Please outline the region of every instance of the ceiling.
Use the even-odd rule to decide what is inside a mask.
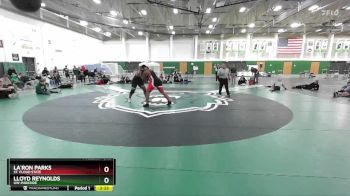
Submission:
[[[125,34],[127,39],[141,39],[147,32],[154,40],[166,40],[173,32],[177,36],[191,36],[195,35],[218,36],[222,34],[231,36],[242,35],[242,29],[246,29],[246,33],[261,36],[277,33],[279,29],[283,29],[285,34],[290,34],[301,33],[325,35],[331,32],[342,34],[350,35],[350,0],[294,0],[100,0],[100,4],[95,3],[94,0],[43,0],[45,6],[36,13],[23,13],[15,10],[8,0],[2,0],[0,7],[36,18],[80,32],[102,40],[120,39],[121,34]],[[80,19],[89,22],[87,28],[79,24]],[[291,23],[300,23],[301,25],[296,28],[291,28]],[[102,28],[102,32],[97,32],[92,29],[96,27]],[[314,5],[320,6],[313,11],[308,10]],[[283,7],[278,11],[272,10],[279,5]],[[111,32],[111,37],[102,34],[106,32]],[[245,12],[240,12],[241,7],[246,7]],[[249,28],[249,23],[254,23],[255,27]],[[207,8],[211,8],[211,12],[206,14]],[[142,14],[140,10],[145,10],[147,15]],[[174,14],[174,9],[178,9],[178,14]],[[137,33],[140,31],[145,33],[141,36]],[[109,12],[112,10],[116,11],[114,15]],[[212,20],[217,17],[217,21]],[[209,29],[209,25],[214,26]],[[169,29],[171,25],[174,29]],[[126,20],[129,24],[125,24]]]

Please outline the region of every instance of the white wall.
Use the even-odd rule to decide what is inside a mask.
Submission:
[[[151,60],[153,61],[162,60],[169,60],[170,58],[170,40],[162,41],[155,41],[151,40],[150,43]]]
[[[19,63],[23,57],[34,57],[37,65],[37,69],[42,70],[45,66],[50,69],[56,66],[61,69],[68,64],[70,68],[74,65],[80,65],[97,63],[101,62],[101,58],[100,53],[102,45],[102,41],[59,27],[37,20],[26,17],[1,9],[0,12],[0,38],[3,42],[4,48],[0,50],[0,61],[5,62],[13,62],[12,54],[19,54],[20,59]]]

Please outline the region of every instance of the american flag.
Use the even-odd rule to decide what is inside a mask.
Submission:
[[[277,53],[280,54],[301,54],[302,52],[302,50],[303,38],[279,38],[278,40],[278,44]]]

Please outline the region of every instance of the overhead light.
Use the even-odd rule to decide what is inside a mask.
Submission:
[[[247,26],[250,28],[254,28],[255,27],[255,23],[251,23]]]
[[[141,32],[140,30],[138,33],[139,36],[142,36],[143,34],[142,30]]]
[[[282,8],[282,6],[280,5],[278,5],[274,7],[273,10],[274,11],[276,12],[281,10]]]
[[[111,33],[109,32],[105,32],[105,34],[104,35],[108,37],[112,36],[111,35]]]
[[[170,25],[169,28],[171,30],[175,29],[174,28],[174,26]]]
[[[81,20],[80,23],[80,25],[85,26],[89,25],[88,24],[88,22]]]
[[[147,11],[144,9],[140,11],[142,15],[145,15],[143,16],[147,15]]]
[[[318,29],[314,32],[318,32],[322,31],[322,29]]]
[[[133,26],[132,29],[135,29],[135,26]]]
[[[303,24],[299,23],[293,23],[289,26],[292,28],[296,28],[301,26]]]
[[[283,33],[287,30],[284,29],[278,29],[278,33]]]
[[[209,34],[211,32],[208,30],[206,30],[206,34]]]
[[[174,8],[173,11],[174,14],[178,14],[179,10],[178,12],[178,9]]]
[[[217,18],[215,16],[213,19],[212,17],[212,22],[217,22]]]
[[[117,16],[118,14],[116,11],[112,10],[111,9],[110,14],[113,16]]]
[[[41,3],[41,7],[46,7],[46,4],[45,3]]]
[[[349,6],[344,9],[346,10],[350,10],[350,6]]]
[[[97,4],[101,4],[101,0],[93,0],[93,2]]]
[[[241,13],[246,11],[246,7],[241,7],[239,11],[240,13],[241,11]]]
[[[213,27],[213,25],[211,24],[207,27],[210,29],[214,28]]]
[[[128,24],[129,22],[129,21],[124,19],[123,22],[124,24]]]
[[[307,9],[312,12],[317,10],[319,7],[318,5],[313,5]]]
[[[208,14],[211,13],[211,8],[207,8],[205,12],[206,13]]]
[[[171,34],[175,35],[175,31],[172,31]]]
[[[334,26],[342,26],[344,24],[340,22],[341,23],[335,23]]]
[[[246,33],[246,29],[242,29],[241,32],[242,33]]]
[[[98,32],[102,31],[101,30],[101,28],[97,27],[96,27],[92,29],[95,31]]]

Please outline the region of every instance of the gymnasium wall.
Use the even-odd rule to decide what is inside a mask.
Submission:
[[[30,57],[35,58],[36,70],[42,70],[44,66],[51,69],[55,66],[62,68],[67,64],[70,68],[74,65],[87,64],[91,64],[101,62],[101,58],[97,51],[101,51],[102,41],[53,25],[26,17],[1,9],[0,10],[0,39],[4,45],[0,49],[0,62],[13,63],[22,63],[22,57]],[[13,54],[17,54],[20,58],[18,60],[13,58]]]
[[[316,74],[320,74],[325,73],[333,66],[340,63],[339,62],[321,61],[292,61],[156,61],[161,64],[161,70],[166,74],[170,73],[175,69],[181,73],[185,73],[187,72],[192,73],[193,69],[193,65],[198,67],[197,74],[210,75],[215,73],[215,65],[220,65],[226,63],[230,67],[236,66],[237,70],[239,71],[248,69],[248,65],[261,65],[260,71],[262,72],[288,75],[293,74],[299,74],[305,72],[311,72]],[[132,71],[135,69],[135,66],[128,66],[134,62],[118,62],[125,70]],[[349,69],[349,65],[344,61],[341,63],[347,66],[340,68],[333,68],[339,70],[341,73],[341,69]]]

